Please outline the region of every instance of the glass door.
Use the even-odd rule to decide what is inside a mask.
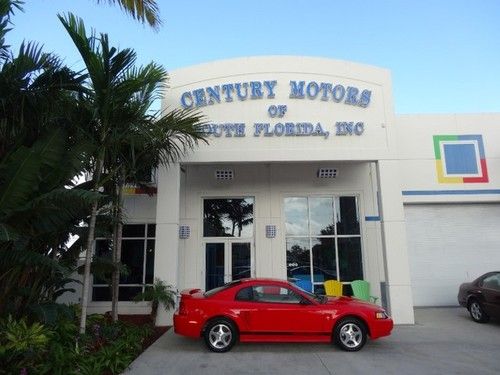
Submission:
[[[208,290],[221,286],[228,282],[252,276],[252,247],[251,242],[246,242],[229,240],[214,242],[205,242],[205,289]]]

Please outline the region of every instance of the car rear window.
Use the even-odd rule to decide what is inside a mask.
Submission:
[[[240,280],[236,280],[231,282],[230,282],[220,287],[215,288],[205,292],[203,296],[208,297],[225,290],[237,285],[241,283],[241,281]]]

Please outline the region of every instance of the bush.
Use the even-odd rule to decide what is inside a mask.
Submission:
[[[91,375],[106,373],[117,374],[123,372],[142,350],[144,340],[154,332],[152,326],[136,326],[118,321],[113,323],[101,315],[91,315],[89,319],[88,332],[84,335],[78,335],[78,326],[76,320],[62,320],[56,325],[49,327],[38,323],[28,324],[24,319],[16,320],[10,317],[0,323],[0,374],[93,374]]]

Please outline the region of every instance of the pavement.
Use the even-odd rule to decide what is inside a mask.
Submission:
[[[272,344],[260,344],[252,343],[236,344],[230,352],[221,354],[209,352],[203,341],[186,338],[174,334],[170,329],[133,362],[125,374],[130,375],[147,375],[166,374],[170,375],[251,374],[298,374],[323,375],[362,374],[366,375],[415,374],[500,374],[500,321],[491,321],[487,324],[479,324],[472,321],[465,308],[419,308],[415,310],[416,324],[395,326],[391,336],[368,342],[361,351],[352,353],[344,352],[330,344],[298,344],[294,343]]]

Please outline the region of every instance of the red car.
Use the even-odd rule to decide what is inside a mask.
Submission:
[[[307,292],[286,281],[271,279],[241,279],[203,293],[198,288],[182,291],[179,307],[174,316],[174,331],[178,334],[195,338],[203,337],[208,348],[215,352],[227,352],[237,341],[246,342],[329,342],[333,340],[341,349],[348,351],[359,351],[364,345],[368,336],[373,339],[389,335],[393,327],[393,321],[380,306],[349,297],[334,297],[318,296]]]

